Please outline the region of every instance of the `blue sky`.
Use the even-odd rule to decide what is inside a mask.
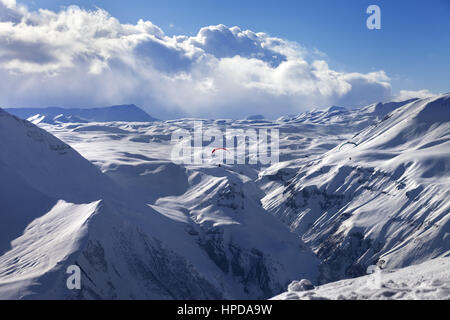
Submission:
[[[352,108],[380,101],[402,100],[450,91],[450,0],[413,1],[399,0],[318,0],[314,1],[298,0],[263,1],[259,0],[161,0],[121,1],[99,0],[0,0],[0,77],[4,80],[0,85],[0,105],[11,107],[35,107],[50,106],[84,107],[131,103],[137,104],[159,119],[185,116],[238,118],[249,114],[262,113],[269,117],[298,113],[317,107],[336,105]],[[382,30],[368,30],[366,8],[372,4],[379,5],[382,16]]]
[[[248,29],[295,41],[309,48],[315,48],[327,54],[330,66],[341,71],[354,72],[368,72],[382,69],[391,77],[394,89],[414,90],[427,89],[433,92],[441,93],[450,91],[450,0],[431,0],[427,1],[411,0],[380,1],[350,0],[341,1],[331,0],[280,0],[276,1],[256,0],[188,0],[134,0],[122,1],[100,0],[67,1],[45,0],[21,1],[31,8],[46,8],[54,10],[73,4],[90,9],[97,7],[103,8],[124,23],[135,23],[140,19],[149,20],[159,26],[168,34],[196,34],[201,27],[220,24]],[[371,31],[366,28],[366,8],[373,3],[379,5],[382,11],[382,30]]]

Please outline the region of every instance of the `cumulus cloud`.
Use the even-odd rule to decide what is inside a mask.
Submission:
[[[0,2],[0,21],[2,21],[19,22],[23,16],[27,14],[27,11],[25,7],[17,5],[15,0],[3,0],[1,1]]]
[[[420,99],[434,96],[435,94],[426,89],[422,90],[414,91],[402,90],[401,90],[395,98],[394,101],[404,101],[416,98],[420,98]]]
[[[0,0],[0,76],[3,80],[0,86],[0,106],[94,106],[125,103],[134,103],[143,107],[152,115],[162,117],[194,116],[211,117],[242,117],[252,113],[264,114],[269,117],[297,113],[317,106],[340,105],[352,107],[389,99],[391,95],[390,78],[382,71],[367,73],[346,73],[335,71],[314,52],[310,55],[319,59],[308,59],[308,50],[293,42],[248,30],[221,25],[204,27],[194,36],[167,36],[159,27],[148,21],[141,20],[135,25],[123,24],[103,10],[86,11],[73,6],[58,12],[43,10],[32,12],[12,0]]]

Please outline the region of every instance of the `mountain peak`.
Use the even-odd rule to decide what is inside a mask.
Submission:
[[[327,112],[344,112],[348,110],[344,107],[334,106],[332,106],[324,110]]]
[[[129,105],[118,105],[106,107],[94,108],[68,108],[58,107],[36,108],[12,108],[6,109],[6,111],[19,117],[24,119],[28,119],[39,114],[42,117],[41,122],[48,123],[54,123],[59,117],[60,122],[65,122],[69,121],[78,122],[111,122],[115,121],[124,122],[152,122],[157,120],[143,110],[134,104]]]
[[[245,120],[253,121],[258,120],[263,120],[266,118],[262,115],[258,114],[259,115],[251,115],[247,116]]]
[[[429,102],[423,106],[423,107],[414,118],[421,122],[432,123],[437,123],[446,122],[450,121],[450,94],[445,94],[433,99]]]

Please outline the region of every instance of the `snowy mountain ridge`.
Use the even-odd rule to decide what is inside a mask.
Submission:
[[[120,105],[116,106],[99,108],[63,108],[59,107],[37,108],[9,108],[4,110],[23,119],[27,119],[34,124],[42,123],[53,124],[59,123],[106,122],[119,121],[128,122],[151,122],[157,120],[135,105]]]
[[[4,226],[0,240],[0,299],[206,299],[267,298],[282,291],[285,286],[296,274],[314,278],[318,261],[307,248],[281,224],[261,210],[247,223],[240,220],[232,210],[235,201],[227,193],[231,185],[221,178],[216,185],[217,193],[211,201],[219,203],[215,211],[220,218],[217,223],[207,224],[197,223],[186,210],[154,207],[147,205],[140,196],[126,190],[67,145],[47,132],[26,121],[1,111],[0,116],[0,161],[0,172],[3,178],[0,187],[0,225]],[[66,267],[77,264],[83,271],[82,291],[69,291],[66,286]],[[229,177],[238,188],[241,179]],[[259,215],[268,222],[256,224]],[[236,222],[222,224],[222,219]],[[252,204],[244,202],[243,207]]]
[[[3,178],[0,188],[0,225],[10,226],[0,234],[0,298],[51,299],[261,299],[281,294],[293,280],[308,279],[316,286],[315,296],[326,298],[389,298],[390,293],[365,288],[366,278],[367,268],[376,265],[390,275],[396,285],[411,285],[402,268],[426,263],[416,272],[427,277],[423,294],[394,292],[391,296],[402,298],[427,297],[425,290],[430,287],[438,298],[448,297],[445,263],[450,255],[450,209],[448,199],[450,195],[450,94],[399,103],[376,104],[357,110],[347,110],[336,107],[277,120],[203,120],[204,127],[243,129],[278,129],[280,133],[280,162],[265,167],[257,165],[176,164],[171,161],[171,133],[178,129],[192,130],[193,119],[148,122],[37,122],[41,128],[0,110],[0,173]],[[84,273],[81,292],[69,292],[65,286],[65,267],[74,264],[79,265]],[[308,293],[290,292],[280,298],[314,298]],[[341,288],[353,284],[356,295]],[[434,279],[429,271],[435,263],[438,270]]]
[[[262,202],[264,208],[282,220],[308,244],[312,247],[322,260],[322,281],[327,282],[344,278],[363,275],[369,265],[378,264],[392,268],[403,267],[450,254],[450,206],[449,202],[450,136],[450,95],[415,101],[392,112],[380,122],[365,129],[350,139],[354,144],[344,144],[331,150],[315,160],[302,165],[292,179],[285,181],[266,195]]]
[[[389,113],[418,99],[413,99],[400,102],[378,103],[364,107],[355,109],[349,109],[342,107],[335,106],[325,109],[315,109],[292,117],[286,116],[280,118],[276,121],[286,123],[297,123],[323,125],[336,125],[351,126],[352,130],[356,131],[360,130],[381,120]]]

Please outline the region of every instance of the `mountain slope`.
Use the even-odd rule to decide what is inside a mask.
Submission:
[[[291,285],[289,291],[273,298],[273,300],[322,300],[326,299],[337,300],[446,300],[450,295],[450,258],[442,258],[428,261],[421,264],[408,267],[396,270],[382,271],[378,270],[374,274],[354,279],[349,279],[331,283],[305,291],[298,290],[298,286]]]
[[[278,291],[284,289],[278,287],[281,283],[288,282],[296,273],[316,278],[318,261],[302,243],[285,227],[264,211],[258,200],[263,196],[260,191],[251,180],[235,171],[233,167],[221,166],[220,168],[214,167],[205,167],[192,173],[190,178],[191,186],[187,192],[179,196],[172,196],[159,198],[153,207],[157,210],[172,210],[172,214],[185,212],[189,218],[193,222],[191,231],[192,237],[202,247],[217,266],[237,281],[244,283],[244,292],[262,299],[272,291]]]
[[[3,237],[1,245],[7,250],[0,256],[0,298],[46,298],[50,299],[77,298],[200,298],[205,299],[222,297],[221,293],[195,271],[195,267],[178,253],[168,247],[178,241],[190,244],[189,237],[182,229],[147,206],[134,203],[134,199],[91,164],[68,146],[43,130],[27,122],[0,111],[0,146],[3,151],[0,155],[0,172],[10,172],[11,189],[2,181],[6,192],[0,195],[2,225],[15,231],[8,238]],[[85,271],[81,290],[76,292],[68,291],[65,284],[67,266],[77,264]],[[144,268],[148,274],[158,274],[158,269],[165,265],[164,272],[175,268],[180,274],[177,281],[172,280],[173,287],[168,288],[165,279],[154,277],[142,281],[142,272],[132,272],[137,268]],[[128,283],[129,291],[108,288],[117,284],[113,281],[100,281],[110,278],[119,273],[133,273],[121,282]],[[177,244],[176,248],[194,255],[202,253],[196,245],[181,246]],[[140,265],[134,265],[124,253],[139,257]],[[108,252],[107,269],[99,268],[98,264],[105,262],[104,257]],[[191,291],[178,291],[178,286],[191,286]],[[136,234],[143,235],[134,239],[120,238]],[[143,248],[152,248],[151,254],[144,254]],[[196,261],[207,267],[208,263],[200,258]],[[16,205],[21,209],[20,220],[17,215]],[[172,240],[165,233],[178,235]],[[92,284],[88,279],[96,279],[97,284]],[[93,243],[97,251],[91,252]],[[115,244],[110,253],[106,250]],[[2,234],[7,230],[2,227]],[[120,246],[127,246],[119,251]]]
[[[386,268],[399,268],[450,254],[450,206],[449,202],[450,142],[450,94],[437,97],[414,101],[393,111],[377,123],[365,129],[348,141],[354,144],[344,144],[301,166],[294,177],[271,189],[262,200],[264,208],[289,225],[292,230],[301,235],[303,240],[312,247],[322,260],[321,282],[335,281],[344,278],[364,275],[368,265],[377,264]]]
[[[0,259],[0,299],[172,299],[267,298],[281,292],[289,281],[300,276],[314,277],[316,260],[310,252],[301,246],[301,242],[287,232],[283,226],[261,209],[247,216],[253,228],[247,229],[245,223],[198,226],[187,211],[146,205],[141,196],[123,188],[66,144],[34,125],[0,110],[0,171],[8,178],[1,183],[0,205],[2,233]],[[211,255],[211,247],[205,244],[223,234],[229,235],[223,243],[233,254],[220,262]],[[66,268],[71,265],[78,265],[82,271],[82,290],[72,292],[66,288]],[[274,232],[265,232],[266,225],[256,223],[259,218],[269,220]],[[217,192],[227,191],[227,184],[219,183]],[[286,253],[283,261],[277,257]]]
[[[343,126],[353,131],[360,130],[381,120],[389,113],[405,105],[417,100],[417,99],[410,100],[399,102],[379,103],[370,105],[366,107],[351,110],[341,107],[335,106],[322,110],[316,109],[303,113],[293,117],[280,117],[277,121],[281,123],[288,123],[317,125],[334,126]]]
[[[0,201],[2,208],[0,224],[9,228],[3,228],[0,237],[0,254],[9,247],[9,242],[16,238],[31,221],[47,212],[61,199],[73,203],[86,203],[95,201],[107,196],[112,197],[120,193],[111,187],[111,180],[69,146],[43,130],[28,122],[12,116],[0,109],[0,150],[0,172],[3,180],[0,186]]]

